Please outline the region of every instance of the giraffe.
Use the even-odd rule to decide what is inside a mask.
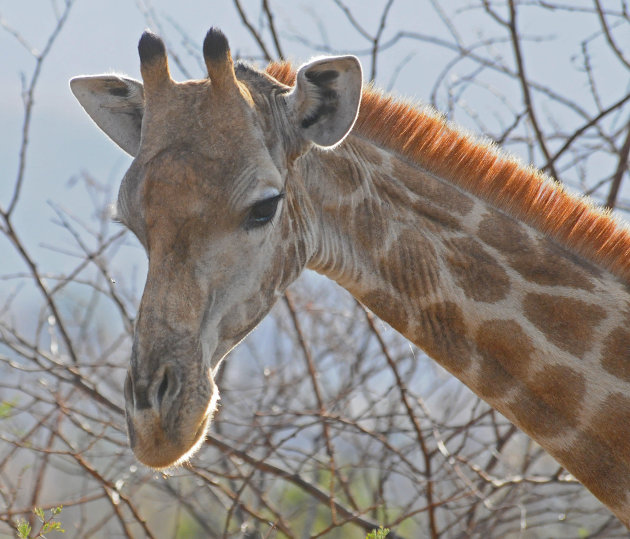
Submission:
[[[295,70],[290,65],[273,63],[264,71],[233,61],[225,34],[213,27],[204,38],[203,51],[208,77],[179,83],[170,77],[165,43],[147,30],[138,42],[142,82],[118,75],[81,76],[71,80],[71,90],[98,126],[134,159],[122,181],[117,200],[117,218],[133,232],[148,253],[148,274],[136,321],[131,357],[124,390],[129,443],[139,461],[157,469],[176,465],[190,458],[203,442],[220,397],[214,379],[226,354],[258,324],[290,283],[307,267],[328,276],[424,351],[536,441],[630,527],[630,232],[625,225],[489,144],[464,134],[433,112],[362,86],[361,63],[353,56],[317,58]]]

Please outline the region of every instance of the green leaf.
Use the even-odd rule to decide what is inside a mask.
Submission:
[[[61,526],[61,522],[58,522],[53,521],[45,523],[42,527],[42,531],[41,529],[40,534],[44,534],[53,531],[64,533],[65,533],[65,528],[64,530]]]
[[[42,522],[46,521],[45,520],[45,515],[43,509],[39,508],[34,508],[33,511]]]
[[[377,529],[372,530],[372,531],[367,534],[366,539],[385,539],[387,535],[388,535],[390,530],[387,528],[383,528],[382,526]]]
[[[14,399],[10,401],[4,401],[0,402],[0,419],[4,419],[9,418],[13,409],[17,405],[18,401],[17,399]]]
[[[19,520],[17,524],[17,530],[20,538],[23,539],[27,539],[30,537],[31,527],[27,521],[23,520]]]

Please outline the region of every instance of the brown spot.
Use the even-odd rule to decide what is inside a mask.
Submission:
[[[450,213],[455,213],[460,216],[464,216],[471,212],[474,206],[474,201],[472,197],[464,193],[448,183],[438,180],[422,172],[403,161],[398,159],[393,159],[393,175],[397,178],[401,179],[420,197],[437,205],[444,210]]]
[[[546,403],[539,394],[531,391],[528,387],[522,386],[514,399],[515,404],[510,405],[507,416],[526,433],[538,441],[543,443],[545,438],[559,435],[572,428],[557,415],[557,411]]]
[[[346,219],[352,220],[353,239],[357,244],[359,249],[368,252],[372,252],[376,245],[383,246],[388,231],[387,222],[379,208],[375,206],[370,200],[353,208],[349,206],[331,208],[330,211],[333,217],[346,216]]]
[[[373,312],[402,334],[406,334],[408,326],[408,318],[398,299],[383,291],[375,290],[359,298],[361,302],[369,308]]]
[[[618,377],[630,382],[630,330],[623,327],[619,327],[614,330],[608,335],[604,341],[604,345],[602,361],[603,368],[614,376]]]
[[[483,398],[490,399],[496,398],[514,387],[517,379],[524,379],[530,366],[532,354],[534,350],[531,340],[514,320],[497,320],[486,321],[478,329],[475,338],[477,349],[481,357],[480,372],[480,377],[483,382],[476,390]]]
[[[527,384],[538,399],[552,409],[554,414],[560,417],[560,425],[565,426],[577,427],[579,421],[579,417],[585,393],[585,381],[582,375],[569,367],[560,365],[550,365],[536,371],[528,380]],[[529,430],[535,433],[541,428],[540,419],[534,416],[526,416],[522,418],[523,425],[530,425]]]
[[[424,297],[438,288],[440,279],[438,274],[437,255],[435,249],[427,237],[415,230],[403,229],[398,235],[395,243],[391,249],[383,253],[379,261],[378,269],[382,279],[390,284],[393,288],[399,292],[400,297],[414,299]]]
[[[602,440],[611,446],[618,457],[630,463],[630,452],[627,451],[630,446],[630,422],[627,420],[630,416],[630,398],[622,393],[615,393],[608,396],[604,402],[598,408],[595,416],[591,423],[590,430]]]
[[[423,309],[419,316],[420,320],[416,327],[417,335],[405,335],[417,344],[430,356],[455,375],[459,374],[468,368],[472,360],[472,355],[474,351],[461,309],[454,302],[446,302],[442,303],[434,303]]]
[[[420,227],[424,227],[430,230],[441,230],[445,228],[451,230],[461,230],[460,219],[444,208],[433,200],[424,197],[408,187],[403,179],[386,175],[374,175],[373,180],[381,196],[381,201],[388,205],[388,211],[394,213],[398,220],[407,220],[414,223]]]
[[[584,394],[585,384],[583,377],[568,367],[552,365],[536,370],[532,367],[532,360],[535,350],[531,339],[514,320],[492,320],[480,325],[476,335],[477,348],[482,358],[479,378],[482,382],[477,391],[482,397],[492,401],[501,398],[503,394],[516,388],[519,392],[511,401],[515,403],[500,411],[509,415],[524,431],[538,439],[557,434],[564,429],[574,428],[577,424]]]
[[[420,222],[419,226],[426,227],[430,230],[435,230],[439,232],[443,229],[447,229],[453,231],[460,231],[462,227],[460,220],[447,211],[421,198],[417,198],[407,202],[407,204],[411,211],[413,216],[420,218]]]
[[[531,253],[533,246],[525,232],[523,225],[519,224],[512,219],[496,211],[492,211],[481,222],[478,229],[478,235],[479,239],[488,245],[506,254],[510,254]]]
[[[346,154],[339,151],[333,152],[320,152],[322,162],[324,169],[322,175],[326,178],[326,182],[329,182],[328,189],[333,191],[337,197],[342,198],[351,194],[360,188],[363,181],[361,170]]]
[[[585,263],[572,253],[557,245],[548,239],[543,239],[539,244],[539,248],[527,257],[521,256],[514,260],[514,268],[518,271],[527,279],[538,284],[552,286],[565,286],[590,291],[594,290],[593,274],[602,272],[598,270],[590,270],[590,266]]]
[[[373,169],[383,169],[383,155],[381,151],[370,142],[366,142],[358,138],[352,138],[352,148],[357,157],[368,166]]]
[[[594,285],[583,265],[576,262],[577,257],[546,239],[536,245],[528,237],[523,226],[519,224],[509,217],[493,211],[481,223],[478,230],[479,238],[486,244],[495,248],[504,254],[509,265],[527,280],[541,285],[556,286],[566,286],[588,290],[592,290]]]
[[[528,320],[533,324],[546,336],[549,341],[558,347],[578,357],[582,357],[592,347],[593,335],[593,329],[606,315],[604,308],[572,298],[561,297],[548,294],[542,294],[528,293],[524,299],[523,304],[524,312]]]
[[[610,445],[602,441],[598,437],[588,433],[581,433],[569,448],[553,453],[560,463],[564,466],[599,499],[610,508],[614,510],[623,506],[627,495],[630,490],[630,469],[625,461],[616,459]]]
[[[504,269],[485,251],[480,243],[472,239],[454,239],[449,245],[450,251],[445,260],[449,270],[456,282],[466,296],[477,301],[492,303],[505,298],[510,288],[510,280]]]

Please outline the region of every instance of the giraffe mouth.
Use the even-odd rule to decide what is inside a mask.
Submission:
[[[125,385],[126,401],[126,418],[129,444],[136,458],[143,464],[154,469],[163,469],[182,464],[191,458],[203,445],[215,411],[219,397],[216,387],[210,378],[206,380],[198,380],[197,391],[180,394],[166,402],[166,406],[138,405],[140,401],[133,399],[132,381],[128,380]]]
[[[190,430],[194,434],[186,436],[185,432],[174,433],[162,427],[159,417],[147,417],[150,412],[143,412],[134,418],[128,417],[127,421],[129,442],[135,456],[143,464],[151,468],[159,470],[180,465],[189,460],[203,445],[213,416],[213,410],[208,410],[197,425]]]

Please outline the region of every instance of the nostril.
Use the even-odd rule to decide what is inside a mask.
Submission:
[[[133,384],[132,379],[130,374],[128,373],[125,379],[124,388],[124,392],[125,400],[130,404],[135,407],[135,402],[133,390]]]
[[[163,400],[167,392],[169,385],[169,369],[165,369],[162,379],[158,388],[157,396],[157,400],[158,406],[161,406]]]

